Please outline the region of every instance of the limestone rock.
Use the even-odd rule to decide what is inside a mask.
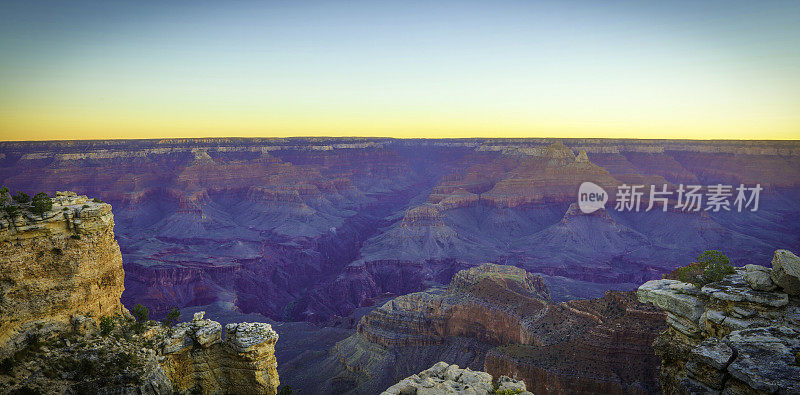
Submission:
[[[494,388],[492,376],[485,372],[473,371],[468,368],[462,370],[457,364],[449,365],[444,362],[438,362],[428,369],[419,373],[406,378],[385,390],[382,395],[416,394],[443,395],[468,394],[473,395],[500,394],[509,393],[528,394],[524,381],[518,381],[502,375],[498,380],[497,393]]]
[[[699,345],[692,350],[692,357],[716,369],[720,370],[725,369],[733,356],[733,350],[724,342],[716,338],[710,338]]]
[[[755,290],[766,291],[773,291],[776,287],[771,278],[769,269],[758,265],[745,265],[746,271],[742,274],[748,285]]]
[[[777,250],[772,270],[761,266],[749,265],[717,282],[705,285],[694,297],[698,300],[695,306],[703,311],[696,327],[683,318],[687,312],[695,312],[686,306],[686,298],[679,290],[685,286],[670,280],[650,281],[638,290],[640,300],[651,303],[668,311],[668,329],[660,334],[654,345],[655,352],[662,357],[660,379],[664,393],[768,393],[791,394],[800,393],[800,367],[797,360],[800,355],[800,309],[798,299],[780,291],[794,292],[794,263],[798,258],[786,250]],[[772,284],[773,279],[781,289]]]
[[[279,381],[275,356],[275,346],[278,336],[268,323],[234,323],[226,325],[224,342],[221,338],[222,330],[219,322],[203,318],[204,312],[195,313],[193,321],[176,325],[169,336],[165,337],[161,345],[164,355],[161,365],[178,391],[191,391],[199,389],[206,393],[269,394],[275,394],[279,385]]]
[[[800,257],[787,250],[777,250],[774,255],[772,262],[772,267],[771,276],[772,280],[788,294],[793,295],[800,295]]]
[[[61,192],[54,197],[52,210],[41,216],[27,213],[12,219],[0,214],[0,296],[0,356],[10,353],[19,344],[18,337],[37,325],[70,327],[72,316],[93,317],[93,321],[101,317],[128,313],[119,300],[124,288],[124,274],[120,249],[114,237],[114,220],[110,205],[90,200],[85,196]],[[81,321],[80,326],[92,325]]]
[[[700,317],[704,309],[704,304],[698,297],[691,295],[693,286],[676,280],[663,279],[661,280],[651,280],[639,287],[637,294],[640,301],[644,303],[650,303],[669,312],[686,318],[695,323]]]
[[[797,364],[797,356],[800,351],[800,340],[797,336],[800,332],[786,327],[773,327],[767,327],[742,330],[731,333],[730,338],[732,348],[736,350],[737,355],[728,368],[731,375],[744,382],[754,389],[770,393],[793,394],[800,393],[800,368]]]

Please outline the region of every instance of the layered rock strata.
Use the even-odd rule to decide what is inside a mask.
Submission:
[[[279,383],[275,353],[276,333],[267,323],[232,323],[225,326],[225,338],[220,323],[202,318],[204,313],[198,313],[191,322],[181,323],[171,328],[153,321],[136,322],[120,302],[124,276],[120,250],[114,238],[114,221],[110,205],[68,192],[59,192],[53,199],[52,210],[37,216],[25,212],[12,218],[0,218],[0,367],[0,388],[19,393],[106,393],[167,394],[174,393],[237,394],[276,394]]]
[[[800,367],[797,362],[800,351],[800,293],[795,285],[799,279],[800,258],[787,250],[777,250],[774,255],[771,268],[751,266],[740,268],[720,281],[708,284],[699,289],[691,284],[666,279],[649,281],[640,287],[637,293],[642,302],[650,303],[666,311],[669,327],[655,340],[654,349],[662,359],[660,378],[664,393],[765,393],[793,394],[800,393]]]
[[[114,221],[111,205],[69,192],[59,192],[53,199],[52,209],[41,215],[22,212],[10,219],[7,215],[0,217],[0,313],[0,351],[13,350],[20,341],[20,335],[35,326],[67,327],[72,316],[79,315],[96,317],[127,313],[120,300],[124,287],[124,274],[120,249],[114,237]]]
[[[539,393],[650,393],[657,390],[656,374],[659,362],[650,346],[657,334],[665,328],[664,314],[656,308],[637,302],[633,294],[626,292],[609,292],[601,299],[574,301],[556,304],[549,301],[547,288],[542,284],[540,278],[515,267],[490,264],[485,264],[456,274],[448,288],[435,288],[395,298],[362,318],[358,326],[358,335],[340,345],[335,351],[341,361],[349,361],[349,369],[367,369],[367,375],[385,374],[360,365],[356,357],[361,350],[378,346],[381,353],[407,364],[404,355],[412,353],[411,358],[427,359],[429,353],[447,354],[471,362],[480,361],[478,367],[493,375],[514,376],[524,380],[530,390]],[[468,346],[477,353],[473,356],[466,356],[450,351],[459,345]],[[382,366],[383,361],[373,362],[374,366]]]
[[[251,394],[276,394],[279,383],[275,353],[275,344],[279,336],[267,323],[233,323],[225,326],[225,340],[222,339],[222,328],[221,323],[203,318],[204,312],[195,313],[194,319],[190,322],[178,324],[162,344],[163,357],[161,364],[176,389],[180,391],[212,393]]]

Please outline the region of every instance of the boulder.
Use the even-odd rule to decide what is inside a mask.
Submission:
[[[777,287],[772,280],[770,275],[771,269],[758,265],[746,265],[745,267],[746,271],[742,274],[745,280],[752,289],[762,291],[772,291]]]
[[[776,250],[772,262],[771,279],[788,294],[793,295],[800,295],[800,257],[787,250]]]

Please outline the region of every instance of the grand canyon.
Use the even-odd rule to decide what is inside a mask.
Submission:
[[[722,141],[587,139],[200,138],[196,139],[0,142],[0,184],[27,193],[73,191],[109,204],[125,277],[121,303],[130,311],[137,303],[148,307],[152,318],[162,319],[174,306],[181,310],[181,321],[203,323],[203,315],[191,321],[197,311],[223,325],[244,320],[270,324],[280,338],[274,349],[280,383],[302,393],[376,393],[439,362],[522,379],[533,393],[651,393],[659,391],[659,363],[652,344],[670,321],[661,309],[639,301],[633,291],[650,280],[657,280],[707,250],[722,250],[735,266],[768,265],[777,249],[800,252],[800,143],[793,141]],[[618,186],[643,185],[643,189],[713,184],[761,186],[758,211],[657,209],[639,212],[614,210]],[[584,182],[596,183],[610,194],[605,208],[587,214],[577,208],[578,188]]]

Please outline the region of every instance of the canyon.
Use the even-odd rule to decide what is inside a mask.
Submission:
[[[493,377],[507,376],[524,382],[532,393],[583,393],[646,394],[658,391],[657,373],[659,361],[650,344],[665,327],[665,314],[655,307],[639,303],[632,292],[608,291],[604,298],[553,303],[542,278],[516,267],[486,263],[457,273],[448,287],[438,287],[394,298],[362,317],[355,334],[339,342],[327,351],[300,355],[284,365],[295,372],[285,376],[284,382],[296,388],[304,381],[318,382],[318,390],[325,393],[375,393],[440,361],[487,373]]]
[[[270,323],[282,342],[274,351],[281,383],[306,391],[376,393],[441,361],[500,376],[517,374],[533,393],[597,392],[644,393],[658,390],[658,359],[649,345],[664,325],[664,314],[636,301],[630,290],[688,263],[703,250],[721,249],[736,266],[766,264],[776,248],[800,251],[800,143],[785,141],[698,141],[583,139],[464,139],[420,140],[337,138],[243,139],[239,138],[25,142],[0,142],[0,185],[30,193],[70,190],[100,199],[87,202],[86,218],[73,217],[86,224],[113,211],[114,234],[120,253],[106,252],[117,276],[109,280],[111,296],[94,315],[144,304],[156,319],[178,306],[186,323],[202,310],[222,326],[242,321]],[[615,189],[622,185],[667,186],[674,191],[681,184],[720,184],[762,186],[758,211],[683,211],[674,209],[629,212],[615,210]],[[588,180],[610,192],[606,208],[587,215],[576,208],[578,186]],[[86,240],[65,237],[13,260],[57,259],[55,249]],[[501,268],[475,284],[465,285],[463,277],[488,267]],[[29,306],[29,316],[4,337],[37,320],[36,306]],[[210,353],[223,356],[224,341],[220,340]],[[72,219],[60,219],[58,227],[67,227]],[[511,300],[525,311],[508,309]]]

